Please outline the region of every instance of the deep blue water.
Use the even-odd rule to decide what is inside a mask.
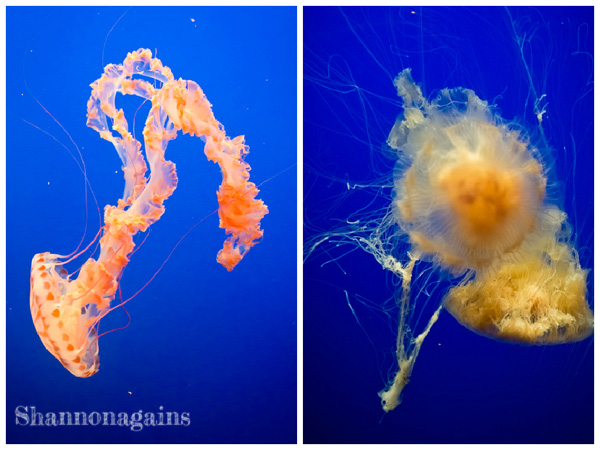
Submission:
[[[9,443],[38,442],[67,443],[83,442],[257,443],[296,442],[296,7],[288,8],[21,8],[7,8],[7,439]],[[100,372],[88,379],[79,379],[67,372],[43,346],[34,330],[29,309],[29,274],[32,255],[45,251],[67,255],[76,248],[85,227],[84,185],[75,145],[80,148],[99,207],[117,202],[124,185],[119,159],[113,147],[85,124],[89,84],[100,77],[105,64],[122,62],[127,52],[148,47],[179,77],[196,81],[203,88],[217,117],[231,137],[244,133],[250,149],[251,180],[260,185],[260,195],[271,211],[263,220],[264,238],[230,274],[214,260],[226,235],[218,226],[216,193],[221,177],[218,166],[206,161],[201,140],[182,135],[170,144],[165,156],[177,164],[179,186],[166,204],[166,211],[125,270],[121,284],[124,299],[132,295],[150,279],[185,232],[200,219],[207,217],[185,238],[150,285],[126,306],[132,320],[128,328],[100,337]],[[42,412],[160,412],[189,412],[190,426],[147,426],[136,432],[125,426],[36,427],[16,425],[15,410],[18,406],[33,407]],[[118,309],[101,322],[101,332],[127,324],[127,315]],[[141,100],[118,97],[116,105],[124,108],[130,125]],[[90,195],[87,244],[98,230],[98,212]],[[149,106],[143,105],[136,117],[136,136],[140,136]],[[73,142],[38,104],[36,99],[61,123]]]
[[[533,109],[534,96],[545,94],[548,104],[542,127],[552,149],[544,150],[553,194],[569,216],[582,266],[589,269],[589,302],[593,303],[593,7],[580,8],[319,8],[304,8],[304,206],[305,240],[334,229],[348,219],[357,220],[389,205],[393,161],[385,156],[385,140],[402,107],[391,80],[403,69],[411,66],[413,77],[430,99],[440,88],[460,86],[474,90],[479,97],[497,105],[504,119],[516,122],[530,134],[532,145],[541,142]],[[350,247],[338,248],[324,244],[308,257],[304,270],[304,443],[593,443],[593,337],[575,344],[546,347],[526,347],[502,343],[471,333],[444,310],[422,347],[401,405],[385,416],[376,393],[383,388],[394,362],[396,309],[392,307],[395,281],[368,253]],[[423,291],[416,301],[416,313],[431,314],[449,283],[435,284],[435,277],[417,281],[419,288],[430,287],[429,298]],[[523,55],[516,40],[523,37]],[[416,267],[425,271],[426,263]]]

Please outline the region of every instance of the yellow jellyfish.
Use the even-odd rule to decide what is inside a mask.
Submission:
[[[522,133],[503,121],[486,102],[478,98],[472,90],[460,88],[444,89],[429,103],[411,77],[410,69],[404,69],[394,81],[404,105],[404,113],[395,124],[388,138],[388,144],[399,153],[394,176],[394,195],[391,210],[382,222],[386,228],[397,226],[410,244],[408,261],[404,264],[389,256],[386,266],[402,278],[397,346],[398,370],[386,389],[379,393],[385,412],[399,405],[402,391],[408,382],[422,343],[444,307],[464,326],[484,336],[512,343],[543,345],[578,341],[587,337],[593,332],[593,314],[586,300],[586,270],[581,268],[576,250],[569,241],[570,231],[566,214],[546,199],[546,176],[540,155]],[[414,338],[406,323],[410,300],[410,289],[413,269],[417,260],[429,261],[441,269],[463,277],[461,282],[450,290],[422,333]]]

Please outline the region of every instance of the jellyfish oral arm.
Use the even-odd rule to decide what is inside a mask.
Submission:
[[[403,354],[398,360],[398,369],[391,384],[385,389],[378,393],[381,399],[384,411],[388,412],[394,409],[400,404],[401,400],[402,391],[409,381],[418,355],[424,340],[437,320],[444,305],[440,305],[429,321],[424,331],[415,339],[411,350],[410,355]]]
[[[424,340],[439,317],[443,304],[439,306],[430,319],[423,332],[411,341],[408,347],[404,344],[404,338],[407,334],[406,323],[407,316],[409,312],[412,275],[414,267],[417,260],[416,255],[410,255],[410,259],[398,275],[402,277],[402,293],[398,302],[399,310],[399,321],[396,348],[396,353],[398,368],[392,381],[386,388],[378,393],[381,399],[382,407],[386,413],[394,409],[400,404],[401,400],[402,391],[409,381],[418,355]]]
[[[263,232],[260,228],[260,221],[268,211],[263,202],[255,198],[258,193],[255,183],[249,182],[249,174],[250,166],[243,160],[249,151],[244,142],[244,136],[239,136],[233,139],[227,137],[221,124],[217,121],[212,113],[211,106],[201,88],[192,81],[181,80],[167,83],[163,88],[161,103],[165,108],[175,127],[190,135],[204,136],[206,141],[204,151],[207,158],[220,166],[223,176],[222,182],[217,193],[219,208],[220,227],[224,229],[229,236],[217,256],[217,261],[229,271],[233,269],[251,247],[255,245],[262,238]]]

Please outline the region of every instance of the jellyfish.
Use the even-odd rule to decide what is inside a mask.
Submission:
[[[393,410],[399,404],[403,388],[408,382],[422,343],[444,307],[463,325],[476,333],[505,342],[533,345],[546,345],[580,341],[593,333],[593,314],[587,302],[586,270],[581,268],[576,250],[569,241],[570,231],[566,214],[546,199],[547,180],[538,150],[518,130],[503,121],[486,102],[478,98],[472,90],[462,88],[444,89],[429,103],[407,68],[393,81],[403,102],[403,114],[395,123],[388,138],[388,145],[399,153],[394,173],[394,195],[385,226],[396,227],[409,243],[408,261],[404,264],[396,259],[390,267],[402,278],[397,349],[398,370],[387,388],[379,393],[385,411]],[[413,338],[406,322],[410,301],[410,286],[415,263],[420,259],[463,279],[450,289],[422,333]]]
[[[125,183],[124,194],[115,206],[107,205],[104,210],[104,224],[99,233],[99,254],[96,259],[90,258],[76,271],[69,275],[63,266],[73,258],[47,252],[34,255],[32,262],[30,283],[30,308],[35,329],[45,347],[73,375],[86,378],[99,370],[98,325],[100,320],[117,306],[111,306],[117,291],[120,277],[135,247],[133,238],[139,232],[143,232],[161,217],[165,210],[164,202],[174,191],[178,182],[175,164],[165,159],[165,151],[169,141],[176,138],[178,130],[200,138],[205,142],[204,151],[207,158],[220,166],[223,177],[217,196],[220,225],[229,234],[216,260],[230,272],[262,237],[260,221],[268,211],[262,200],[257,199],[258,189],[249,179],[250,166],[243,160],[249,151],[242,136],[230,139],[212,113],[211,105],[200,87],[193,81],[175,80],[171,71],[146,48],[128,54],[123,64],[106,66],[103,75],[91,85],[92,93],[87,105],[87,125],[98,132],[102,138],[112,143],[122,161]],[[143,133],[147,163],[141,150],[141,144],[129,131],[123,110],[115,107],[116,92],[126,95],[137,95],[152,102]],[[157,87],[145,80],[132,76],[143,76],[160,82],[163,87]]]

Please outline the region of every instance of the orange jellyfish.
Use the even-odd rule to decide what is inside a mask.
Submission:
[[[67,262],[66,257],[46,252],[35,255],[32,261],[30,296],[31,315],[37,332],[47,350],[54,356],[76,377],[89,377],[99,370],[98,323],[109,312],[117,290],[120,276],[134,248],[133,236],[139,231],[143,232],[161,217],[165,210],[164,202],[175,190],[177,183],[176,165],[165,159],[165,150],[169,141],[176,138],[177,130],[201,137],[205,143],[204,151],[209,160],[219,164],[224,177],[217,193],[220,226],[229,235],[216,260],[230,272],[263,235],[259,222],[268,211],[266,205],[256,197],[258,190],[249,179],[249,165],[243,160],[248,151],[243,136],[228,138],[223,127],[214,117],[210,104],[200,87],[193,81],[175,80],[171,71],[146,48],[128,54],[122,65],[107,65],[101,78],[92,83],[92,93],[87,106],[87,125],[113,144],[122,160],[125,183],[124,194],[116,206],[107,205],[104,210],[104,225],[99,243],[100,253],[97,259],[90,258],[84,263],[76,277],[68,274],[62,266]],[[152,105],[144,129],[146,161],[141,150],[141,145],[129,131],[123,110],[115,107],[116,92],[143,97],[151,101]],[[163,84],[158,88],[143,79],[133,79],[133,75],[149,77]],[[150,176],[145,175],[149,166]],[[107,117],[112,120],[110,128]]]
[[[379,393],[384,411],[391,411],[400,403],[402,391],[408,382],[422,343],[444,307],[464,326],[482,335],[507,342],[535,345],[556,344],[581,340],[593,333],[593,314],[587,303],[586,270],[581,268],[577,253],[569,241],[570,231],[566,215],[546,197],[547,178],[540,153],[521,133],[505,122],[470,89],[442,89],[437,97],[429,103],[413,80],[409,69],[405,69],[394,81],[404,105],[404,115],[398,119],[389,136],[388,143],[398,154],[394,179],[394,197],[388,214],[370,239],[369,249],[385,267],[396,273],[402,280],[402,292],[398,301],[400,310],[396,355],[399,368],[386,388]],[[463,278],[446,296],[421,334],[414,336],[407,323],[410,306],[410,288],[415,263],[420,260],[428,261],[441,269]],[[384,240],[391,227],[394,235],[402,234],[409,243],[408,261],[402,263],[387,252]]]

